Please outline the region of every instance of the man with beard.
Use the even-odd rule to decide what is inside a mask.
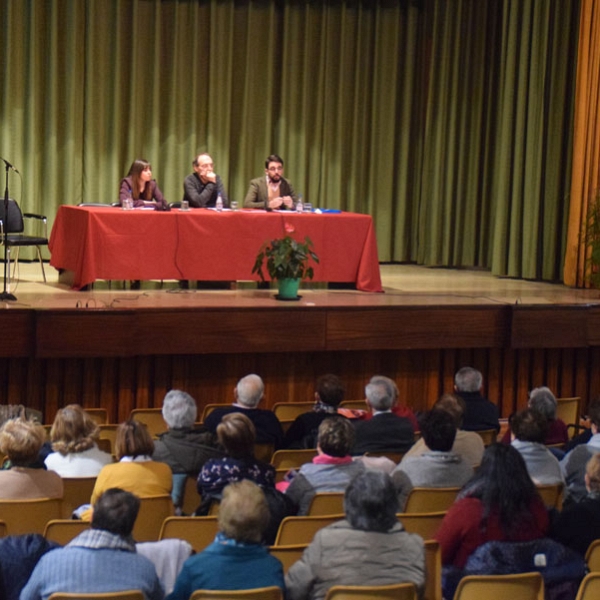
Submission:
[[[284,162],[282,158],[274,154],[268,157],[265,162],[265,177],[260,177],[252,180],[244,202],[244,208],[257,208],[269,210],[277,209],[280,210],[293,210],[297,201],[297,197],[290,182],[283,177],[284,167]]]

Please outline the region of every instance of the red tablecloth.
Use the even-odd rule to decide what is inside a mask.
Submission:
[[[382,292],[375,233],[371,216],[351,213],[328,214],[273,212],[247,210],[219,212],[201,209],[184,212],[177,209],[165,213],[141,210],[125,211],[113,208],[65,206],[60,206],[50,237],[51,266],[74,272],[74,287],[79,288],[98,279],[115,280],[181,279],[208,281],[258,279],[251,271],[259,249],[265,241],[286,235],[286,224],[295,228],[293,236],[302,241],[308,234],[321,263],[314,265],[315,281],[338,282],[355,282],[357,289],[370,292]]]

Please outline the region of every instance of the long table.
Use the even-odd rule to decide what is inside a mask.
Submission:
[[[60,270],[73,271],[73,288],[78,289],[99,279],[120,280],[180,279],[210,281],[259,279],[251,271],[260,247],[265,241],[285,236],[290,227],[294,229],[293,236],[300,240],[309,235],[320,261],[314,268],[314,281],[335,282],[354,282],[359,291],[382,292],[375,232],[371,216],[352,213],[324,214],[246,210],[217,212],[209,209],[173,210],[169,212],[138,210],[125,211],[115,207],[92,207],[63,205],[58,210],[49,241],[51,256],[50,264]]]

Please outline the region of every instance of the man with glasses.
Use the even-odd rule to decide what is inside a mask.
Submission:
[[[184,191],[183,200],[189,202],[190,207],[198,208],[215,207],[218,196],[221,195],[224,208],[230,205],[220,176],[215,173],[213,160],[209,154],[204,153],[199,155],[194,159],[193,164],[194,173],[185,178],[183,183]]]
[[[297,197],[290,182],[283,177],[284,167],[284,162],[282,158],[274,154],[268,157],[265,162],[265,176],[257,178],[252,180],[244,202],[244,208],[257,208],[269,210],[293,210],[297,201]]]

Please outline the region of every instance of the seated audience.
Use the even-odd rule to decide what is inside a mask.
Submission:
[[[455,439],[451,449],[452,452],[462,457],[465,462],[475,469],[481,462],[484,450],[484,444],[480,435],[473,431],[465,431],[461,429],[462,425],[465,408],[465,402],[459,396],[452,394],[444,394],[434,405],[433,409],[447,411],[453,418],[457,429]],[[403,458],[418,456],[430,450],[422,436],[408,451]]]
[[[317,381],[315,396],[315,403],[312,411],[299,415],[290,426],[285,435],[283,443],[283,448],[292,448],[305,449],[316,448],[318,429],[322,421],[328,417],[336,414],[339,404],[343,401],[345,391],[341,380],[336,375],[329,374],[321,376]]]
[[[454,383],[454,390],[456,394],[464,400],[466,406],[463,421],[463,429],[470,431],[480,431],[494,429],[498,431],[500,428],[498,407],[487,399],[482,396],[483,384],[483,378],[481,373],[477,370],[471,367],[463,367],[455,374]]]
[[[397,518],[398,507],[395,489],[388,475],[382,472],[366,471],[354,479],[346,489],[344,502],[346,518],[318,531],[300,560],[290,567],[285,579],[288,600],[323,600],[331,587],[337,585],[387,585],[412,581],[421,593],[425,582],[425,554],[423,541],[419,535],[407,533]]]
[[[414,444],[414,430],[410,420],[393,414],[392,409],[396,396],[394,383],[388,377],[376,376],[370,380],[365,389],[366,399],[372,413],[372,419],[356,422],[355,426],[356,434],[355,442],[352,454],[357,455],[369,452],[405,452]]]
[[[189,558],[185,563],[177,579],[173,592],[168,596],[168,600],[188,600],[193,591],[198,589],[215,590],[240,590],[272,586],[279,586],[284,590],[283,568],[280,561],[270,555],[267,548],[262,544],[264,534],[269,522],[269,508],[263,491],[248,479],[227,485],[223,492],[223,496],[219,509],[219,531],[213,543],[200,553]]]
[[[38,462],[38,456],[46,437],[46,432],[42,425],[22,419],[14,419],[5,422],[0,431],[0,453],[6,455],[6,459],[0,471],[0,498],[7,499],[63,498],[63,481],[57,473],[45,470]]]
[[[569,441],[568,433],[566,424],[560,419],[556,417],[557,403],[556,397],[548,387],[539,387],[534,389],[529,393],[528,407],[538,412],[543,415],[547,422],[546,432],[543,443],[547,445],[563,444],[567,444]],[[502,438],[502,442],[507,444],[511,442],[511,421],[507,430]]]
[[[154,451],[152,456],[154,460],[165,463],[170,467],[173,474],[173,490],[172,494],[174,505],[178,507],[182,506],[185,481],[188,475],[197,478],[201,468],[207,460],[224,456],[222,451],[217,448],[215,435],[202,428],[196,429],[194,425],[197,418],[197,406],[195,400],[186,392],[178,390],[171,390],[165,396],[163,401],[162,412],[163,417],[168,426],[168,431],[159,435],[159,439],[154,441]]]
[[[136,159],[132,164],[126,177],[121,180],[119,192],[119,202],[122,206],[125,200],[131,200],[135,208],[153,208],[159,210],[166,210],[169,206],[157,184],[156,180],[152,179],[152,171],[150,163],[144,159]]]
[[[91,528],[81,533],[64,547],[47,553],[40,559],[20,596],[21,600],[46,600],[54,592],[81,593],[95,593],[116,592],[134,589],[140,589],[148,600],[162,600],[164,594],[153,564],[146,558],[138,554],[131,535],[140,505],[139,498],[128,492],[114,488],[107,490],[99,496],[94,506]]]
[[[448,511],[435,537],[440,543],[443,564],[463,568],[470,554],[487,541],[528,541],[545,537],[549,526],[548,512],[529,475],[522,457],[514,447],[494,443],[485,450],[481,465],[472,479],[464,487],[456,501]]]
[[[600,402],[592,402],[588,410],[591,427],[592,435],[588,442],[579,445],[565,455],[560,464],[566,483],[565,497],[564,502],[565,506],[572,502],[578,502],[584,499],[587,494],[585,483],[585,471],[588,460],[595,454],[600,452],[600,435],[599,431],[600,423]]]
[[[529,474],[536,485],[565,484],[558,460],[543,443],[547,426],[547,419],[536,410],[529,408],[514,415],[511,421],[512,431],[512,446],[518,450],[525,462]]]
[[[213,410],[205,420],[205,427],[215,433],[219,423],[224,415],[234,412],[245,414],[253,423],[256,431],[256,443],[273,443],[276,449],[281,445],[283,438],[283,432],[280,422],[272,411],[257,408],[264,395],[264,383],[258,375],[251,374],[241,378],[234,390],[235,401],[233,405]]]
[[[217,434],[218,440],[228,456],[208,460],[200,471],[197,488],[202,498],[202,505],[197,514],[207,514],[212,500],[220,500],[223,491],[228,484],[246,479],[250,480],[264,488],[275,488],[275,469],[270,465],[254,458],[255,428],[251,420],[243,413],[229,413],[224,415],[217,427]]]
[[[107,465],[99,473],[92,493],[91,504],[94,505],[97,500],[108,488],[119,488],[132,493],[141,498],[159,495],[171,494],[172,486],[172,476],[170,467],[164,463],[152,460],[154,445],[153,441],[145,425],[133,419],[120,423],[116,433],[115,446],[116,455],[119,462]],[[83,520],[91,520],[91,511],[87,510],[80,515]]]
[[[353,461],[349,454],[354,442],[354,428],[349,420],[341,416],[326,418],[320,425],[318,430],[317,455],[311,463],[303,464],[287,489],[286,494],[298,507],[298,515],[307,515],[313,497],[318,492],[343,492],[354,477],[365,470],[365,466],[359,461]]]
[[[595,454],[589,460],[586,466],[585,483],[587,491],[587,496],[577,503],[572,503],[563,510],[554,521],[551,528],[551,537],[561,543],[584,556],[591,542],[600,538],[600,454]]]
[[[473,468],[458,455],[451,450],[456,436],[456,424],[452,415],[443,410],[435,409],[423,415],[420,421],[422,436],[429,451],[417,456],[405,456],[392,474],[393,481],[396,473],[401,472],[405,473],[411,481],[412,487],[462,487],[474,474]]]
[[[100,430],[97,424],[79,404],[72,404],[58,410],[50,432],[53,452],[46,457],[45,464],[48,470],[54,471],[62,477],[92,477],[97,476],[104,465],[112,463],[112,456],[98,448],[97,443],[99,436]]]

